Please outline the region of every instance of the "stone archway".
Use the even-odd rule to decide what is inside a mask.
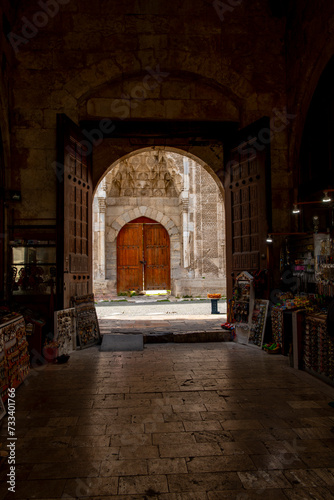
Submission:
[[[123,213],[113,222],[111,226],[116,232],[116,237],[121,228],[130,221],[142,216],[148,217],[162,224],[168,232],[171,238],[179,233],[178,229],[175,224],[174,221],[164,214],[153,207],[145,206],[141,206],[134,209],[127,211]]]
[[[171,273],[171,290],[174,295],[206,296],[207,292],[213,290],[225,294],[226,287],[224,194],[218,179],[199,162],[180,152],[169,151],[162,148],[146,148],[119,160],[109,168],[105,176],[95,191],[94,206],[94,273],[95,291],[104,287],[106,291],[116,293],[117,283],[117,237],[122,228],[128,223],[140,217],[147,217],[161,224],[168,232],[170,239]]]

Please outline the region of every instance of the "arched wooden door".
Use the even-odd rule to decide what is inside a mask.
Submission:
[[[124,292],[130,290],[142,291],[143,290],[163,290],[170,289],[170,241],[168,233],[162,225],[148,218],[141,217],[125,225],[118,234],[117,241],[117,287],[118,293]]]

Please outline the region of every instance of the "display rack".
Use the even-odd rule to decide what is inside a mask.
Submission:
[[[29,360],[28,343],[26,339],[25,324],[23,316],[17,313],[12,313],[1,318],[0,323],[0,385],[1,397],[4,402],[7,399],[8,387],[15,388],[20,385],[29,373]]]
[[[55,340],[58,345],[58,355],[68,354],[70,352],[76,349],[76,312],[75,308],[70,308],[62,310],[55,312]]]
[[[296,281],[298,292],[315,292],[315,254],[314,256],[315,248],[314,236],[317,236],[312,234],[306,236],[290,237],[288,246],[286,250],[289,254],[289,258],[288,261],[291,266],[293,275]]]
[[[266,324],[269,304],[269,300],[255,299],[254,307],[252,316],[251,325],[248,338],[248,344],[261,348],[262,348],[264,335]]]
[[[316,268],[316,274],[317,290],[320,295],[324,295],[328,297],[334,297],[334,241],[330,239],[329,234],[323,234],[314,236],[319,238],[317,238]]]
[[[303,340],[303,357],[304,369],[321,378],[334,386],[334,341],[328,334],[326,324],[326,315],[322,314],[306,314],[305,321],[305,332]]]
[[[252,325],[252,321],[254,305],[254,295],[253,276],[246,271],[242,271],[235,279],[235,285],[233,289],[233,299],[232,304],[233,316],[235,323],[236,342],[247,344],[248,342],[249,335]]]
[[[272,331],[273,341],[278,344],[282,345],[283,337],[283,309],[279,306],[275,306],[271,309]]]
[[[293,343],[292,320],[292,314],[295,309],[277,306],[272,308],[271,314],[272,322],[272,333],[273,341],[280,346],[282,354],[287,356],[292,350]]]
[[[75,309],[76,321],[76,332],[79,345],[81,349],[97,344],[101,340],[99,327],[94,300],[94,294],[88,294],[88,295],[72,297],[72,304]]]

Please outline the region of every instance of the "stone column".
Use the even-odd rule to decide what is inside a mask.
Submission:
[[[183,240],[183,264],[184,268],[188,268],[190,265],[190,259],[189,236],[189,175],[189,160],[187,157],[183,157],[183,165],[184,169],[183,182],[183,189],[181,193],[182,213]]]
[[[105,279],[105,273],[106,269],[105,262],[105,219],[106,205],[106,201],[104,197],[98,197],[99,213],[99,218],[98,225],[99,223],[98,236],[98,269],[99,279]]]

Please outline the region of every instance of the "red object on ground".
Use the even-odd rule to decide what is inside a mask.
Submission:
[[[46,362],[49,363],[54,363],[56,359],[58,356],[58,348],[56,347],[44,347],[43,350],[43,356]]]

